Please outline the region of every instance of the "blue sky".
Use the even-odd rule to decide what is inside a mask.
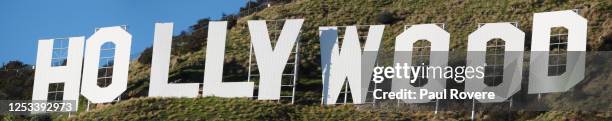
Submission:
[[[224,13],[235,13],[247,2],[244,0],[36,0],[1,0],[0,5],[0,62],[6,62],[12,60],[19,60],[29,64],[35,64],[37,44],[38,39],[60,38],[76,36],[84,36],[87,38],[93,34],[95,28],[102,27],[124,25],[128,25],[128,31],[133,35],[132,46],[132,57],[137,56],[145,48],[152,45],[154,26],[155,22],[174,22],[174,35],[178,34],[183,30],[187,30],[189,26],[195,24],[199,19],[209,17],[215,19],[219,18]]]

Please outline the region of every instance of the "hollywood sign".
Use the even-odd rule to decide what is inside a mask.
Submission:
[[[53,39],[39,40],[37,55],[35,79],[32,100],[47,100],[48,88],[49,83],[64,83],[63,100],[78,100],[80,94],[93,103],[110,103],[127,89],[129,60],[132,37],[130,33],[120,27],[105,27],[98,30],[85,41],[85,37],[69,37],[67,60],[66,66],[52,66],[51,62],[53,47]],[[375,25],[370,26],[364,49],[360,48],[356,26],[347,26],[342,46],[338,44],[338,27],[333,26],[319,27],[320,33],[321,53],[323,73],[323,103],[334,105],[345,80],[348,80],[354,103],[360,104],[364,103],[371,75],[363,75],[361,68],[372,68],[374,63],[362,63],[363,58],[375,59],[376,55],[362,55],[362,51],[372,51],[377,52],[383,35],[384,25]],[[299,34],[304,19],[287,19],[279,36],[276,46],[272,48],[265,20],[248,20],[248,27],[261,78],[257,100],[280,100],[281,87],[281,77],[289,56]],[[209,26],[203,84],[203,96],[236,97],[253,97],[254,82],[222,82],[222,75],[227,29],[227,21],[211,21]],[[155,26],[153,52],[149,90],[148,96],[155,97],[198,97],[199,83],[168,83],[168,72],[170,56],[173,23],[157,23]],[[568,51],[577,51],[582,52],[586,51],[587,20],[574,12],[569,10],[551,12],[535,13],[533,19],[533,31],[531,51],[549,52],[550,31],[552,27],[564,27],[568,29]],[[546,72],[548,61],[548,53],[531,53],[532,58],[530,62],[529,94],[539,93],[560,92],[566,91],[584,78],[584,55],[568,55],[568,65],[565,73],[559,76],[548,76]],[[468,51],[485,51],[486,42],[494,38],[501,38],[506,42],[505,51],[523,51],[525,33],[509,23],[489,23],[483,25],[468,36]],[[423,39],[431,41],[431,51],[449,51],[450,36],[448,32],[434,24],[420,24],[412,26],[397,36],[395,51],[412,51],[412,43]],[[115,44],[114,61],[112,73],[112,83],[106,87],[99,87],[97,83],[101,46],[109,41]],[[505,79],[504,82],[510,82],[506,97],[502,97],[498,100],[480,102],[497,102],[502,101],[520,89],[521,73],[515,73],[511,75],[503,75],[518,77],[510,80]],[[474,91],[497,87],[486,87],[482,80],[466,80],[466,91]],[[512,62],[516,62],[510,71],[521,72],[523,54],[519,56],[506,57]],[[442,89],[441,84],[429,83],[423,87],[403,86],[409,89],[423,88],[436,89]],[[407,82],[393,81],[394,87],[408,85]],[[468,60],[468,64],[481,63],[485,60]],[[433,60],[447,60],[448,56],[429,58]],[[468,57],[479,55],[468,55]],[[417,101],[411,103],[421,103]]]

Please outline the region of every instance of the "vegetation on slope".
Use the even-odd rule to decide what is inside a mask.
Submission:
[[[604,0],[590,1],[580,0],[576,1],[554,0],[489,1],[485,0],[463,1],[408,1],[370,0],[357,2],[349,0],[332,1],[318,0],[299,0],[291,2],[283,2],[264,9],[252,9],[257,11],[248,13],[246,7],[238,14],[225,15],[221,20],[229,21],[229,26],[224,72],[224,81],[246,81],[250,38],[246,23],[249,20],[273,20],[299,18],[305,20],[300,36],[301,48],[300,73],[298,84],[298,102],[310,103],[317,102],[320,98],[321,76],[318,26],[335,26],[386,24],[381,50],[384,54],[393,52],[395,36],[402,32],[406,25],[430,23],[445,23],[446,30],[451,34],[451,51],[465,51],[467,42],[467,35],[477,29],[478,23],[505,22],[519,22],[519,28],[526,33],[525,49],[530,50],[532,19],[534,13],[562,10],[577,9],[581,15],[589,20],[588,37],[588,50],[612,50],[609,46],[612,45],[612,20],[610,15],[612,11],[612,2]],[[203,75],[207,29],[209,19],[202,19],[188,31],[174,38],[171,66],[170,81],[175,82],[201,82]],[[151,50],[147,49],[138,60],[132,63],[130,71],[130,85],[125,97],[134,97],[145,96],[147,92],[149,70],[150,66],[147,60],[150,60]]]
[[[374,112],[360,111],[355,109],[350,106],[324,107],[315,106],[293,105],[264,101],[256,101],[248,99],[230,98],[205,97],[203,98],[139,98],[121,102],[110,107],[98,109],[76,115],[68,120],[193,120],[197,119],[218,120],[319,120],[323,119],[328,120],[406,120],[411,117],[404,113],[388,112],[383,113],[379,112]]]
[[[520,29],[526,33],[525,51],[530,49],[532,20],[533,13],[577,9],[581,15],[589,20],[587,50],[592,51],[607,51],[612,50],[612,20],[610,20],[612,11],[612,2],[603,0],[590,1],[580,0],[576,1],[552,0],[489,1],[485,0],[463,1],[401,1],[379,0],[357,1],[345,0],[336,1],[314,0],[300,0],[292,2],[275,5],[264,9],[260,9],[256,12],[248,12],[235,15],[228,15],[222,19],[230,22],[226,55],[224,73],[224,81],[244,81],[246,78],[250,38],[246,23],[249,20],[272,20],[297,18],[305,20],[300,36],[302,55],[300,62],[300,79],[298,83],[297,103],[304,104],[316,104],[320,102],[321,75],[318,30],[318,26],[335,26],[386,24],[382,47],[383,53],[389,53],[393,51],[395,37],[403,31],[404,26],[409,25],[429,23],[445,23],[446,30],[451,34],[451,50],[456,51],[465,51],[467,44],[467,35],[477,29],[478,23],[507,22],[518,22]],[[179,80],[179,82],[201,82],[205,60],[206,32],[207,22],[211,19],[204,19],[194,25],[201,28],[192,27],[191,33],[185,34],[175,37],[176,45],[195,45],[193,44],[176,44],[182,41],[196,42],[200,49],[196,51],[173,52],[177,49],[173,50],[171,79]],[[132,72],[132,82],[138,85],[130,85],[130,94],[137,94],[146,95],[146,85],[139,85],[147,82],[148,65],[135,62],[135,68]],[[544,98],[553,100],[560,95],[551,95]],[[575,90],[589,92],[581,88]],[[141,56],[141,59],[146,60],[146,56]]]
[[[305,105],[293,105],[281,103],[274,101],[262,101],[240,98],[230,98],[204,97],[202,98],[137,98],[121,102],[108,107],[97,109],[87,112],[83,112],[67,119],[65,118],[55,118],[62,120],[199,120],[203,119],[210,120],[469,120],[469,112],[441,112],[434,114],[429,111],[404,112],[391,110],[381,111],[372,111],[362,110],[353,105],[331,106]],[[609,114],[591,114],[588,112],[552,112],[530,118],[522,117],[514,117],[511,119],[522,120],[609,120],[612,116]],[[477,119],[486,120],[499,120],[500,115],[508,115],[499,113],[495,115],[480,113],[476,114]],[[530,115],[531,112],[518,112],[522,115]]]
[[[31,99],[32,90],[33,86],[33,76],[34,72],[32,69],[31,65],[25,64],[19,61],[11,61],[1,66],[0,69],[0,100],[27,100]]]
[[[501,22],[518,22],[520,29],[526,33],[526,51],[530,48],[532,20],[533,13],[573,9],[577,9],[581,15],[589,20],[587,47],[588,51],[601,50],[612,51],[612,22],[611,18],[612,8],[612,1],[606,0],[597,0],[593,1],[583,0],[570,1],[564,0],[534,0],[500,1],[479,0],[467,1],[416,0],[404,1],[380,0],[367,0],[363,1],[343,0],[330,1],[324,0],[295,0],[291,2],[287,0],[273,0],[272,7],[267,7],[263,0],[259,0],[246,5],[239,13],[226,15],[220,19],[229,22],[224,73],[224,81],[246,81],[247,66],[250,38],[246,23],[249,20],[271,20],[297,18],[305,20],[300,37],[302,56],[300,62],[300,77],[297,90],[297,104],[318,104],[321,98],[321,76],[318,30],[319,26],[336,26],[386,24],[382,47],[383,53],[389,53],[393,51],[395,36],[402,32],[405,25],[409,25],[429,23],[446,23],[446,29],[451,35],[451,50],[456,51],[465,51],[467,44],[467,35],[477,29],[478,23]],[[173,38],[170,79],[173,82],[201,82],[203,74],[208,23],[213,19],[206,18],[201,20],[179,35]],[[139,58],[130,64],[130,69],[128,89],[124,94],[122,99],[146,96],[148,92],[150,63],[152,52],[150,48],[145,50]],[[552,112],[546,112],[537,119],[550,119],[546,117],[560,117],[568,115]],[[24,100],[31,95],[31,89],[23,89]],[[545,96],[545,100],[555,100],[558,95]],[[31,87],[31,80],[26,78],[17,80],[30,80],[30,82],[24,82],[25,87]],[[14,93],[2,90],[0,96]],[[299,109],[320,108],[316,106],[306,106]],[[594,89],[581,88],[585,93]],[[605,86],[611,84],[604,79]],[[326,107],[326,109],[334,109],[337,107]],[[604,92],[610,92],[608,87]],[[525,113],[517,113],[523,115],[530,115]],[[12,87],[0,89],[14,89]]]

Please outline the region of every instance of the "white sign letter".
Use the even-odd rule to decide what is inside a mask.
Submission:
[[[496,86],[488,86],[484,83],[486,78],[468,78],[465,82],[465,92],[495,92],[495,99],[477,99],[481,102],[500,102],[504,101],[520,90],[522,76],[523,56],[524,38],[525,34],[519,29],[509,23],[488,23],[479,28],[468,36],[468,41],[467,66],[470,67],[484,66],[486,58],[487,42],[488,42],[495,38],[502,39],[505,43],[504,47],[503,64],[503,71],[502,83]]]
[[[342,43],[342,52],[338,43],[338,27],[319,27],[321,48],[321,63],[323,73],[322,77],[323,83],[323,103],[330,105],[336,104],[337,99],[344,83],[348,78],[348,81],[353,99],[353,104],[360,104],[364,103],[368,89],[371,74],[375,61],[367,59],[376,59],[378,50],[380,45],[385,25],[375,25],[370,26],[363,53],[360,45],[356,26],[347,26],[343,42]],[[362,72],[363,70],[367,72]]]
[[[206,55],[204,80],[203,95],[206,96],[233,97],[252,97],[253,95],[254,86],[253,82],[222,82],[222,77],[224,62],[223,63],[224,57],[226,36],[227,32],[227,21],[211,21],[209,24],[208,42],[207,44]]]
[[[286,65],[293,46],[295,45],[298,36],[300,32],[300,29],[304,20],[302,19],[290,19],[285,21],[285,23],[274,48],[271,47],[271,43],[268,32],[265,20],[254,20],[248,21],[249,29],[254,50],[260,74],[259,91],[258,100],[276,100],[280,99],[281,86],[281,82],[283,71]]]
[[[149,96],[174,97],[196,97],[198,94],[199,84],[195,83],[185,84],[168,84],[168,74],[169,70],[170,56],[172,41],[172,33],[173,23],[156,23],[155,26],[154,41],[152,62],[150,79],[149,92]]]
[[[450,34],[442,28],[434,24],[420,24],[418,25],[414,25],[407,29],[396,37],[394,59],[394,63],[406,64],[411,65],[421,65],[419,64],[412,64],[412,58],[413,44],[420,40],[426,40],[431,42],[431,48],[429,60],[430,66],[435,66],[446,67],[448,60],[448,55],[450,38]],[[392,78],[392,90],[397,92],[403,89],[406,89],[414,91],[418,91],[422,89],[426,89],[430,92],[442,92],[446,84],[446,80],[442,78],[431,78],[438,75],[433,74],[433,71],[428,71],[427,82],[424,86],[418,87],[411,85],[412,81],[408,78]],[[431,99],[402,99],[403,102],[410,103],[426,103],[431,101]],[[417,75],[411,75],[415,78],[417,78]],[[419,72],[416,70],[412,70],[412,72]]]
[[[110,27],[101,28],[97,31],[89,38],[87,40],[85,54],[83,76],[81,92],[87,99],[94,103],[104,103],[111,102],[125,91],[127,87],[128,73],[132,36],[124,29],[118,26]],[[101,46],[109,42],[115,45],[114,59],[112,68],[112,83],[106,87],[100,87],[97,83],[99,66],[105,66],[103,65],[99,65]]]
[[[38,46],[34,85],[33,90],[32,100],[47,100],[49,84],[52,83],[64,83],[63,96],[62,100],[73,100],[78,103],[79,96],[79,92],[81,75],[82,59],[83,59],[84,37],[71,37],[68,42],[66,62],[65,66],[52,67],[53,39],[41,40],[39,41]],[[78,109],[76,105],[74,109]]]
[[[530,63],[529,88],[528,93],[532,94],[535,93],[561,92],[566,91],[584,79],[585,67],[585,56],[587,32],[587,20],[575,12],[569,10],[561,11],[538,13],[534,13],[533,24],[533,32],[531,48],[532,49]],[[563,27],[567,28],[568,32],[566,65],[564,73],[558,76],[548,76],[550,34],[552,27]]]

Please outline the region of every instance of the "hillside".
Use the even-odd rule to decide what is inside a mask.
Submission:
[[[577,9],[581,15],[589,20],[587,47],[588,51],[612,51],[612,19],[612,1],[600,0],[593,1],[583,0],[572,1],[558,0],[491,1],[485,0],[461,1],[406,1],[372,0],[358,2],[349,0],[332,1],[318,0],[298,0],[293,2],[274,4],[270,7],[259,9],[254,12],[246,12],[244,8],[239,15],[228,15],[222,19],[230,22],[225,59],[224,80],[245,81],[247,72],[249,45],[249,37],[246,22],[250,20],[273,20],[297,18],[305,19],[300,36],[301,47],[300,74],[297,91],[297,103],[304,104],[319,104],[321,94],[321,79],[318,26],[329,26],[364,25],[383,24],[387,25],[384,32],[382,53],[393,53],[394,39],[403,29],[405,25],[428,23],[446,23],[446,29],[451,35],[451,50],[456,51],[465,51],[467,42],[467,35],[477,29],[478,23],[499,22],[518,22],[520,29],[526,33],[525,49],[529,51],[533,13],[573,9]],[[210,19],[202,19],[187,32],[175,37],[172,52],[170,79],[180,82],[201,82],[203,75],[207,31],[207,24]],[[150,60],[150,56],[141,56],[139,60],[132,63],[130,71],[130,84],[124,98],[146,96],[150,67],[146,60]],[[554,101],[558,95],[545,96],[545,99]],[[145,51],[142,55],[151,55],[150,51]],[[602,84],[609,84],[604,79]],[[607,92],[611,90],[600,90]]]
[[[90,111],[90,112],[80,114],[67,120],[191,120],[196,119],[219,120],[267,120],[271,119],[276,120],[319,120],[324,119],[339,120],[343,119],[354,120],[363,120],[378,117],[382,120],[405,120],[409,118],[407,114],[392,112],[383,113],[359,111],[349,106],[343,106],[324,108],[319,108],[319,106],[308,106],[281,104],[273,102],[255,101],[247,99],[233,98],[226,98],[207,97],[203,98],[139,98],[121,102],[109,107]]]
[[[31,68],[31,65],[25,64],[21,62],[17,61],[11,61],[0,66],[0,72],[0,87],[0,100],[27,100],[31,99],[31,95],[33,86],[33,76],[34,72]]]
[[[121,102],[111,106],[78,114],[65,120],[195,120],[199,119],[216,120],[442,120],[469,120],[469,113],[441,112],[435,116],[432,112],[418,112],[376,111],[366,111],[358,109],[351,105],[339,106],[327,106],[323,107],[315,105],[293,105],[262,101],[256,101],[248,99],[230,98],[204,97],[206,98],[139,98]],[[606,120],[604,115],[591,116],[587,113],[574,113],[552,112],[554,113],[523,119],[538,120],[565,120],[569,119],[588,120]],[[477,115],[478,119],[487,120],[496,120],[495,115],[478,113]],[[607,116],[608,120],[611,116]]]
[[[321,78],[318,30],[318,26],[329,26],[364,25],[383,24],[387,25],[383,38],[382,53],[389,53],[393,51],[394,39],[403,29],[405,25],[428,23],[445,23],[447,30],[451,35],[451,50],[456,51],[465,51],[467,40],[467,35],[477,28],[478,23],[497,22],[519,22],[519,28],[526,33],[526,49],[530,49],[531,27],[533,13],[573,9],[578,9],[580,14],[589,20],[587,49],[591,51],[600,50],[612,50],[612,22],[611,18],[612,8],[612,2],[604,0],[589,1],[585,0],[572,1],[558,0],[547,0],[493,1],[484,0],[464,1],[406,1],[372,0],[358,2],[347,0],[336,1],[314,0],[299,0],[287,3],[275,4],[270,7],[264,8],[252,13],[242,9],[240,15],[227,15],[222,20],[229,21],[228,41],[226,49],[224,75],[224,80],[242,81],[246,80],[249,49],[249,38],[246,21],[251,20],[272,20],[296,18],[305,19],[300,36],[301,48],[300,73],[298,91],[302,102],[319,102]],[[175,37],[172,52],[170,79],[179,82],[201,82],[203,75],[207,29],[209,19],[202,19],[187,32]],[[130,65],[130,84],[125,97],[133,97],[146,96],[149,74],[151,52],[148,48],[139,59]]]
[[[535,0],[501,1],[476,0],[470,1],[401,1],[379,0],[357,1],[345,0],[336,1],[314,0],[299,0],[291,2],[275,4],[270,7],[258,9],[254,12],[246,12],[244,8],[239,15],[228,15],[222,19],[230,22],[224,72],[224,80],[242,81],[246,80],[248,60],[249,37],[246,22],[250,20],[272,20],[298,18],[305,19],[300,37],[302,56],[300,62],[300,74],[297,91],[297,104],[316,104],[320,102],[321,87],[318,27],[323,26],[369,25],[378,24],[387,24],[383,38],[383,53],[393,52],[394,39],[403,29],[405,25],[428,23],[446,23],[446,29],[451,35],[451,50],[456,51],[465,51],[467,42],[467,35],[477,28],[478,23],[499,22],[518,22],[520,29],[526,33],[525,49],[529,51],[533,13],[573,9],[577,9],[581,15],[589,20],[587,47],[588,51],[612,51],[612,19],[612,1],[600,0],[591,1],[585,0],[570,1],[560,0]],[[207,22],[211,19],[203,19],[193,26],[187,33],[174,37],[173,53],[171,65],[171,80],[178,80],[178,82],[201,82],[203,75],[207,30]],[[124,96],[128,98],[145,96],[147,92],[149,69],[150,65],[145,61],[151,56],[141,56],[139,60],[132,63],[130,71],[130,82],[128,91]],[[542,116],[551,116],[555,118],[562,118],[564,113],[549,112],[531,113]],[[608,84],[606,77],[588,77],[605,79],[592,85]],[[548,95],[543,99],[555,101],[560,95]],[[150,51],[145,51],[142,55],[151,55]],[[610,90],[599,90],[604,92],[609,94]],[[192,50],[177,49],[175,48],[188,48]],[[586,89],[577,89],[586,92],[590,92]],[[512,115],[525,115],[519,112]],[[602,113],[608,117],[610,113]]]
[[[520,29],[526,33],[526,51],[530,48],[532,21],[533,13],[573,9],[577,9],[581,15],[589,20],[587,46],[587,51],[612,51],[612,0],[512,0],[502,1],[480,0],[458,0],[454,1],[432,0],[403,0],[399,1],[385,0],[333,0],[273,0],[273,4],[269,7],[259,2],[251,2],[238,13],[225,15],[220,20],[229,21],[224,72],[224,81],[246,81],[250,39],[246,24],[248,20],[305,19],[300,35],[301,50],[300,71],[296,95],[296,105],[244,99],[231,99],[208,97],[191,99],[179,98],[146,98],[148,91],[152,50],[148,48],[135,60],[130,63],[128,89],[122,96],[122,101],[116,104],[86,112],[82,112],[75,117],[67,120],[110,120],[114,119],[145,120],[154,118],[165,119],[235,119],[254,120],[271,118],[281,120],[359,119],[379,118],[383,120],[469,120],[469,112],[445,112],[435,115],[431,112],[380,112],[360,110],[358,106],[319,106],[321,97],[321,79],[320,56],[318,26],[370,25],[381,24],[387,25],[383,36],[382,53],[393,53],[395,36],[402,32],[405,25],[432,23],[445,23],[446,29],[451,35],[451,50],[456,51],[466,51],[467,35],[477,29],[478,23],[501,22],[518,22]],[[169,82],[201,83],[203,78],[208,22],[214,19],[204,18],[177,36],[173,37],[170,77]],[[505,112],[478,112],[477,118],[491,120],[495,118],[545,120],[569,120],[577,118],[584,120],[612,120],[612,112],[524,112],[516,111],[511,113]],[[18,99],[29,99],[33,78],[21,75],[13,80],[27,80],[25,81],[0,81],[0,87],[31,87],[17,90],[7,90],[10,88],[0,88],[0,98],[19,97]],[[612,94],[612,89],[601,85],[610,85],[610,72],[587,78],[599,81],[573,89],[579,93]],[[561,95],[545,95],[543,101],[559,101],[552,107],[563,107],[568,104],[559,100]],[[612,72],[605,64],[588,71]],[[592,105],[603,105],[610,109],[610,97],[594,97],[608,99]],[[586,105],[592,98],[579,103]],[[33,71],[27,71],[26,75],[33,75]]]

